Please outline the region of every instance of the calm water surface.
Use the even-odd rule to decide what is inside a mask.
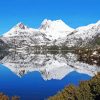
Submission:
[[[62,54],[55,54],[57,55],[51,54],[45,54],[21,53],[10,53],[8,54],[1,54],[0,59],[0,91],[10,96],[11,96],[15,95],[20,96],[21,100],[44,100],[50,96],[54,95],[55,94],[66,86],[70,84],[78,85],[80,80],[81,81],[84,80],[88,80],[98,72],[96,71],[100,71],[100,69],[99,67],[95,65],[91,65],[81,62],[78,61],[78,55],[72,53]]]

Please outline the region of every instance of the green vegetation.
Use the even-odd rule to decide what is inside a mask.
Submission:
[[[100,66],[100,47],[93,49],[87,48],[83,48],[75,50],[75,53],[79,55],[79,56],[78,60],[83,62],[88,63],[92,65],[95,64]]]
[[[64,88],[61,92],[57,93],[56,95],[49,98],[48,100],[100,100],[100,73],[97,74],[99,75],[97,75],[90,80],[88,81],[84,81],[80,82],[79,86],[77,87],[76,87],[73,85],[69,85],[69,86]]]
[[[21,99],[17,96],[15,96],[11,97],[11,98],[6,95],[5,95],[2,93],[0,93],[0,100],[19,100]]]
[[[59,47],[56,45],[51,46],[47,47],[48,50],[59,50]]]
[[[95,41],[97,45],[100,45],[100,37],[95,40]]]

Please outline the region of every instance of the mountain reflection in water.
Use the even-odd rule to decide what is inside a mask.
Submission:
[[[62,54],[55,54],[57,55],[51,54],[36,54],[32,53],[34,54],[22,53],[18,52],[16,53],[12,52],[14,53],[10,53],[3,58],[0,62],[5,66],[11,70],[13,72],[20,77],[30,72],[36,71],[40,72],[42,77],[44,80],[59,79],[59,80],[63,78],[68,74],[73,71],[75,71],[81,73],[88,74],[89,76],[93,76],[98,72],[96,71],[100,71],[100,68],[99,67],[95,65],[91,65],[77,61],[78,57],[78,55],[72,53]]]
[[[0,91],[8,92],[6,93],[9,95],[17,95],[23,98],[20,100],[43,100],[49,96],[53,95],[63,88],[67,85],[71,83],[75,84],[77,85],[79,81],[84,80],[90,79],[90,77],[94,76],[99,70],[100,72],[100,67],[99,67],[95,65],[91,65],[78,61],[78,55],[73,53],[69,52],[65,54],[58,53],[58,54],[43,53],[39,54],[32,53],[16,52],[16,53],[14,52],[10,53],[9,53],[3,56],[3,53],[1,54],[2,56],[0,56],[0,64],[1,62],[0,69],[0,77],[1,75],[0,82]],[[11,78],[13,80],[15,80],[14,84],[10,82]],[[5,76],[8,75],[9,78],[5,80]],[[43,91],[39,89],[42,89],[43,86]],[[9,88],[6,85],[8,84]],[[24,89],[24,93],[22,92]],[[9,86],[10,83],[11,86]],[[44,93],[41,92],[45,91],[44,92]],[[20,80],[17,79],[19,78]],[[5,82],[7,83],[2,83]],[[9,90],[10,88],[11,90]],[[12,90],[12,92],[10,91]],[[38,72],[40,73],[37,73]],[[16,94],[13,94],[14,93]]]

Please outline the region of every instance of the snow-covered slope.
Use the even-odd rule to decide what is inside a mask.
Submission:
[[[40,27],[40,28],[37,29],[29,28],[22,23],[19,23],[15,26],[9,31],[3,35],[2,40],[4,40],[4,42],[10,44],[10,45],[15,44],[19,46],[19,45],[24,44],[29,46],[40,45],[44,45],[49,46],[54,44],[54,43],[59,46],[59,45],[62,46],[62,45],[70,47],[75,46],[82,46],[86,45],[90,43],[92,43],[93,40],[96,40],[96,37],[100,37],[100,21],[99,21],[96,23],[85,26],[80,27],[76,29],[71,28],[67,25],[61,20],[57,20],[53,21],[45,19],[42,23]]]
[[[29,36],[33,35],[37,33],[38,35],[39,30],[38,29],[30,28],[26,26],[22,23],[21,22],[19,23],[12,28],[7,32],[3,34],[4,37],[8,37],[21,36]]]
[[[22,23],[19,23],[10,30],[4,34],[3,35],[2,39],[7,43],[11,45],[15,45],[14,44],[19,46],[21,44],[25,44],[25,45],[27,44],[28,46],[41,45],[53,45],[53,42],[59,38],[61,38],[65,37],[73,31],[74,29],[71,28],[67,25],[61,20],[52,21],[50,20],[44,20],[41,25],[39,29],[36,29],[30,28],[26,26]],[[21,45],[20,47],[22,47]]]
[[[39,30],[48,36],[48,38],[52,39],[56,39],[61,38],[66,36],[74,30],[74,29],[65,24],[62,20],[57,20],[53,21],[45,19],[42,23],[39,29]]]
[[[30,30],[29,28],[22,23],[21,22],[19,23],[11,29],[9,29],[11,30],[3,34],[4,37],[10,37],[20,35],[19,33],[21,32],[19,31],[24,32]]]
[[[100,35],[100,21],[97,22],[97,23],[86,25],[88,26],[83,26],[76,29],[68,35],[62,39],[58,39],[57,43],[55,44],[59,45],[64,43],[65,45],[70,47],[73,46],[82,46],[87,44],[91,42],[95,39],[96,36]]]
[[[77,28],[75,34],[74,32],[74,36],[79,37],[77,38],[81,37],[83,40],[87,38],[93,38],[95,35],[100,34],[100,21],[96,22],[98,23],[88,25],[86,26],[81,27]]]
[[[38,29],[29,28],[23,24],[21,23],[19,23],[15,26],[9,31],[3,35],[3,39],[6,43],[14,45],[14,44],[18,46],[19,46],[23,47],[21,46],[22,44],[25,45],[31,46],[38,45],[44,45],[49,42],[49,39],[47,39],[45,34],[41,33]]]

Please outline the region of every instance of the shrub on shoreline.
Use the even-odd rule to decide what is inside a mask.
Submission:
[[[0,100],[19,100],[21,99],[17,96],[14,96],[10,98],[10,97],[2,93],[0,93]]]
[[[78,87],[76,87],[73,85],[69,85],[69,86],[64,88],[61,92],[57,93],[56,95],[49,98],[48,100],[99,100],[100,98],[99,99],[100,95],[100,73],[98,73],[98,74],[91,79],[92,80],[86,81],[81,81]]]

